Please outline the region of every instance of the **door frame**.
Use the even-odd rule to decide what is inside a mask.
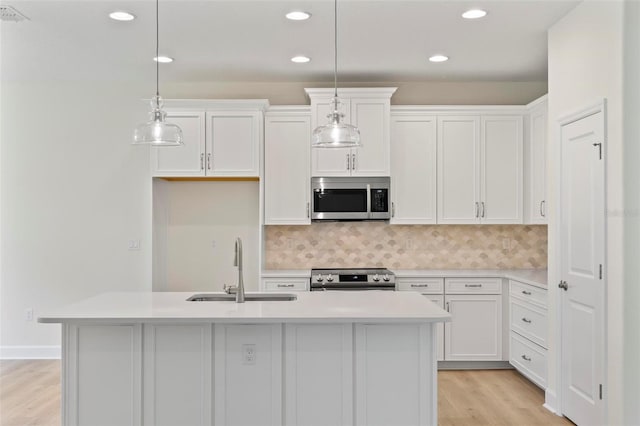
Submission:
[[[607,181],[607,161],[608,133],[607,125],[608,119],[606,98],[599,98],[583,107],[562,115],[557,119],[554,130],[556,145],[553,152],[556,159],[554,184],[555,196],[555,205],[554,210],[555,216],[554,227],[558,249],[556,253],[560,261],[556,263],[554,270],[550,271],[549,289],[556,292],[555,326],[553,332],[553,337],[555,345],[555,357],[547,361],[555,363],[556,389],[552,390],[547,389],[545,393],[545,407],[563,417],[563,395],[564,377],[562,370],[562,295],[557,285],[562,275],[562,268],[563,262],[561,241],[562,231],[561,226],[562,166],[562,127],[566,125],[601,112],[603,116],[603,136],[602,147],[604,174],[604,186],[605,192],[603,210],[604,208],[604,259],[602,293],[599,298],[604,320],[603,328],[602,365],[604,390],[602,399],[604,420],[608,419],[608,394],[606,386],[608,382],[607,354],[608,340],[608,311],[607,307],[608,283],[608,252],[607,199],[606,195]]]

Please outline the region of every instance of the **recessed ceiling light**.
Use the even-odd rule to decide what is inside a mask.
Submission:
[[[438,54],[439,55],[434,55],[429,58],[429,61],[434,62],[444,62],[448,60],[449,59],[447,56]]]
[[[481,18],[487,15],[487,12],[483,10],[479,9],[470,9],[462,14],[462,17],[466,19],[476,19]]]
[[[170,57],[164,56],[157,56],[159,57],[154,57],[154,61],[156,61],[162,63],[170,63],[174,61],[174,59]]]
[[[135,15],[132,14],[128,12],[122,11],[116,11],[109,14],[109,18],[120,21],[130,21],[135,19]]]
[[[305,20],[310,18],[311,14],[306,12],[300,11],[294,11],[290,12],[285,15],[287,19],[294,20]]]
[[[291,58],[291,61],[295,63],[306,63],[310,61],[310,58],[305,56],[296,56]]]

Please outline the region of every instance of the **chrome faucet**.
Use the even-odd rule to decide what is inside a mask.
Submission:
[[[243,279],[243,265],[242,240],[238,237],[235,243],[235,249],[234,264],[238,269],[238,284],[235,286],[224,286],[224,291],[229,294],[236,293],[236,303],[245,303],[245,295]]]

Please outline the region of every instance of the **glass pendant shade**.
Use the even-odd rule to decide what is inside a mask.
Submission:
[[[162,101],[161,97],[157,96],[151,101],[152,110],[150,114],[150,121],[141,124],[137,126],[134,132],[134,139],[133,144],[148,144],[156,146],[179,146],[183,145],[183,133],[179,126],[166,122],[166,113],[162,108]]]
[[[330,122],[324,126],[320,126],[314,129],[312,136],[312,146],[319,148],[348,148],[361,146],[360,141],[360,132],[356,127],[340,121],[345,117],[343,113],[339,112],[339,100],[335,97],[333,102],[334,108],[332,112],[326,116]]]

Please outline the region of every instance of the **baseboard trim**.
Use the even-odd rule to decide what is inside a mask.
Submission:
[[[545,393],[545,402],[543,405],[544,408],[553,413],[559,416],[563,415],[557,411],[557,397],[555,391],[546,388]]]
[[[438,370],[465,370],[484,369],[482,370],[491,369],[514,369],[508,361],[438,361]]]
[[[21,359],[61,359],[61,348],[58,344],[54,346],[0,346],[0,360]]]

